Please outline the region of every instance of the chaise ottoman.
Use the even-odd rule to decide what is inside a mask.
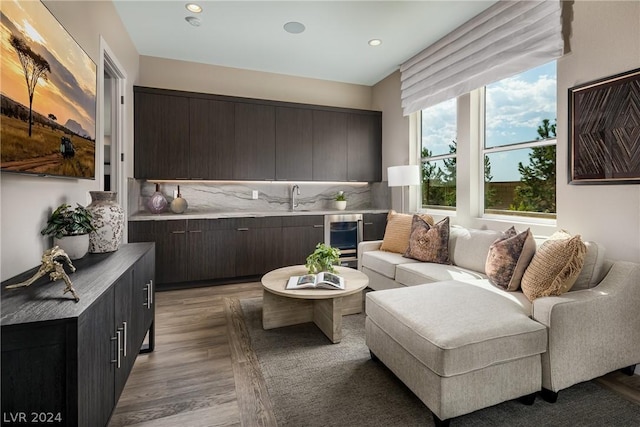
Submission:
[[[512,399],[524,397],[523,402],[532,404],[536,392],[541,389],[541,354],[547,350],[547,332],[545,326],[529,318],[531,306],[525,297],[495,289],[485,280],[465,282],[452,280],[402,288],[369,292],[366,296],[366,341],[373,358],[381,361],[423,401],[433,414],[436,424],[448,424],[448,419]]]

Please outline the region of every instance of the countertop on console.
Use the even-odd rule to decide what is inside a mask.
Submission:
[[[346,214],[387,213],[389,209],[364,209],[344,210],[329,209],[325,210],[306,210],[284,211],[235,211],[213,210],[190,210],[182,214],[175,214],[170,212],[159,214],[154,214],[147,212],[138,212],[128,217],[129,221],[168,220],[193,219],[209,219],[232,218],[258,217],[279,216],[321,215],[332,214]]]

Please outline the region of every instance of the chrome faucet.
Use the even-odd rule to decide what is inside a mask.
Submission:
[[[296,200],[296,195],[300,195],[300,190],[299,186],[296,184],[292,186],[291,195],[291,209],[294,210],[299,204]]]

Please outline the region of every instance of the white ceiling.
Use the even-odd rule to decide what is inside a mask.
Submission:
[[[463,0],[434,1],[211,1],[195,0],[204,10],[199,14],[193,14],[184,7],[189,1],[159,0],[113,0],[115,6],[139,54],[215,65],[366,85],[373,85],[398,69],[399,65],[494,3],[495,1]],[[306,29],[302,34],[291,34],[284,31],[283,24],[294,20],[305,25]],[[186,16],[198,16],[202,25],[196,28],[185,21]],[[368,41],[375,38],[382,39],[382,45],[375,47],[368,46]]]

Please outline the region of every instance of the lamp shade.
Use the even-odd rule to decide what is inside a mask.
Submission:
[[[396,166],[388,167],[388,186],[392,187],[399,186],[417,185],[420,184],[420,173],[418,165],[404,165],[400,166]]]

